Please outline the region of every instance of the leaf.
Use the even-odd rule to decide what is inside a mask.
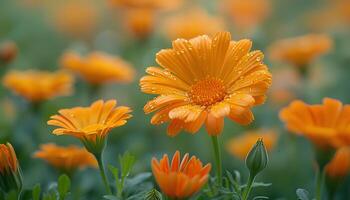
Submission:
[[[111,200],[121,200],[115,196],[111,195],[106,195],[102,197],[104,197],[104,199]]]
[[[33,188],[32,193],[32,199],[35,200],[40,200],[40,196],[41,188],[40,184],[36,184]]]
[[[58,180],[58,194],[59,192],[60,199],[64,199],[68,193],[71,186],[71,184],[70,180],[68,176],[64,174],[65,175],[61,175]]]
[[[136,160],[135,157],[128,152],[125,152],[121,157],[119,154],[119,161],[121,168],[121,175],[122,179],[128,176],[131,171],[133,166],[134,166],[135,160]]]
[[[296,195],[297,193],[298,200],[307,200],[311,199],[309,197],[309,193],[308,191],[304,189],[298,188],[296,191]]]
[[[128,187],[134,187],[139,184],[145,181],[152,176],[152,174],[148,172],[144,173],[141,173],[132,178],[128,179],[127,179],[126,183]]]
[[[272,185],[272,183],[257,182],[255,182],[252,184],[252,188],[261,187],[268,187]],[[241,186],[241,190],[242,189],[246,187],[246,184],[245,184]]]
[[[254,200],[264,200],[269,199],[269,197],[263,196],[257,196],[252,199]]]
[[[152,189],[152,190],[147,193],[146,192],[145,199],[146,200],[162,200],[162,196],[160,192],[155,189]]]

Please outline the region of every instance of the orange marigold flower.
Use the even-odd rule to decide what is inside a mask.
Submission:
[[[222,1],[222,7],[224,11],[228,13],[228,14],[231,18],[234,24],[238,27],[243,28],[247,28],[255,26],[260,23],[268,17],[270,13],[271,9],[271,5],[270,0],[243,0],[245,1],[239,0],[224,0],[226,1]]]
[[[298,37],[285,39],[278,41],[271,45],[270,50],[270,55],[271,59],[276,60],[280,60],[288,62],[298,67],[302,67],[310,63],[314,59],[325,53],[329,52],[332,47],[332,41],[330,37],[326,35],[314,34],[310,34],[308,35],[300,36]]]
[[[146,93],[160,95],[147,103],[144,108],[145,113],[158,112],[151,118],[151,123],[157,125],[166,122],[170,122],[167,133],[171,136],[175,136],[183,129],[191,133],[196,133],[205,122],[209,135],[216,135],[220,134],[223,128],[225,116],[240,124],[248,124],[252,122],[254,117],[250,107],[264,103],[266,91],[271,84],[271,75],[268,70],[266,65],[263,64],[263,54],[259,51],[250,51],[252,44],[250,40],[231,41],[231,35],[227,32],[220,32],[212,38],[206,35],[200,36],[190,40],[180,39],[173,41],[173,48],[162,50],[156,54],[156,61],[162,67],[150,67],[145,70],[149,75],[143,77],[140,81],[141,90]]]
[[[26,99],[33,102],[37,102],[50,99],[59,96],[67,95],[71,94],[74,81],[73,77],[69,74],[65,72],[60,71],[56,72],[52,72],[31,70],[25,71],[12,71],[8,73],[4,76],[3,82],[4,86],[8,88],[18,95],[22,96]]]
[[[126,16],[124,18],[124,22],[126,27],[129,31],[130,32],[137,37],[142,39],[148,37],[151,33],[153,31],[155,20],[155,14],[152,10],[148,9],[131,9],[126,12]]]
[[[343,147],[338,150],[337,151],[333,158],[330,162],[326,167],[326,172],[329,177],[334,178],[343,178],[347,176],[347,175],[350,171],[350,147]]]
[[[176,15],[171,17],[165,21],[165,31],[171,39],[181,38],[190,39],[197,36],[206,34],[209,35],[213,35],[218,32],[224,30],[224,23],[222,19],[218,17],[210,16],[203,10],[195,9],[196,10],[191,10],[186,13]]]
[[[68,172],[72,172],[78,169],[81,169],[87,167],[91,167],[98,168],[97,162],[93,155],[86,150],[85,148],[81,148],[77,146],[73,145],[66,147],[62,147],[52,143],[47,143],[49,144],[44,144],[40,146],[40,150],[35,153],[34,156],[35,158],[39,158],[44,160],[54,167],[61,170]]]
[[[22,187],[22,179],[21,170],[19,166],[15,152],[11,144],[7,143],[8,144],[0,144],[0,190],[3,191],[8,192],[13,190],[20,191]]]
[[[169,197],[177,199],[182,199],[191,196],[200,190],[203,185],[207,182],[211,168],[211,164],[203,165],[201,161],[194,156],[189,159],[189,154],[185,154],[185,155],[180,163],[180,154],[178,150],[174,155],[170,164],[169,163],[169,157],[165,154],[161,160],[159,161],[155,158],[152,159],[152,168],[153,174],[159,186],[164,193]]]
[[[63,55],[62,60],[62,66],[80,75],[87,81],[92,84],[101,84],[109,82],[132,82],[134,75],[134,70],[130,64],[118,57],[114,57],[110,55],[99,52],[94,52],[90,54],[84,58],[78,54],[73,52],[68,52]]]
[[[341,137],[343,136],[346,138],[350,139],[350,131],[349,127],[350,123],[350,105],[345,105],[343,106],[341,102],[335,99],[328,98],[324,98],[323,104],[309,105],[299,100],[295,100],[287,107],[281,110],[280,115],[281,120],[284,121],[288,130],[299,135],[303,135],[312,141],[317,147],[324,148],[336,148],[343,145],[350,144],[350,140],[347,141]]]
[[[227,144],[227,148],[228,152],[237,157],[243,160],[244,160],[251,149],[255,144],[256,144],[257,140],[262,138],[267,151],[271,151],[274,147],[277,141],[278,137],[277,133],[275,131],[271,130],[257,130],[255,131],[249,131],[237,137],[230,139]]]
[[[109,100],[105,102],[102,100],[98,100],[93,103],[88,107],[76,107],[68,109],[62,109],[58,111],[59,115],[53,115],[47,123],[50,125],[60,127],[53,131],[53,134],[58,135],[70,135],[82,140],[93,141],[99,140],[104,138],[108,135],[110,130],[117,127],[121,126],[127,123],[127,119],[132,117],[130,108],[123,106],[117,106],[117,100]]]
[[[182,5],[183,0],[110,0],[110,4],[115,6],[127,8],[144,8],[151,9],[168,10],[172,10],[177,8],[181,5]]]

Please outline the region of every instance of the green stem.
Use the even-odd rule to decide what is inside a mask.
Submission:
[[[321,200],[322,198],[322,191],[324,178],[325,172],[324,168],[319,168],[317,175],[316,182],[316,200]]]
[[[252,176],[250,173],[249,176],[246,188],[245,189],[242,196],[242,200],[247,200],[249,196],[250,190],[251,192],[253,181],[254,183],[255,176]]]
[[[106,189],[108,195],[112,195],[112,194],[108,181],[106,176],[103,162],[102,155],[98,156],[95,156],[98,162],[100,173],[102,179]]]
[[[222,186],[222,167],[221,154],[219,146],[218,137],[216,136],[211,136],[213,148],[214,150],[215,162],[216,160],[217,175],[218,179],[217,179],[219,186]]]

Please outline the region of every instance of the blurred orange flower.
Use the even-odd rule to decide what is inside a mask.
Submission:
[[[222,1],[222,7],[224,11],[228,13],[228,14],[231,18],[234,24],[239,28],[247,28],[255,26],[265,20],[269,15],[271,11],[271,4],[270,0],[226,0]]]
[[[284,121],[288,130],[299,135],[303,135],[312,141],[317,147],[324,148],[336,148],[344,145],[349,144],[350,140],[348,141],[341,138],[342,135],[346,136],[350,139],[350,131],[349,127],[350,123],[350,105],[345,105],[343,106],[341,102],[335,99],[328,98],[324,98],[323,104],[309,105],[299,100],[294,101],[287,107],[281,110],[280,115],[281,120]]]
[[[59,127],[54,130],[52,134],[59,135],[70,135],[75,137],[83,141],[97,142],[106,137],[109,133],[111,129],[121,126],[127,123],[127,119],[131,118],[131,115],[129,114],[131,111],[129,107],[121,106],[117,106],[117,100],[109,100],[105,102],[103,100],[99,100],[91,104],[92,105],[88,107],[76,107],[68,109],[62,109],[58,111],[60,115],[53,115],[47,123],[50,125]]]
[[[0,62],[4,62],[6,63],[10,62],[16,57],[18,49],[15,43],[11,41],[7,41],[0,44]]]
[[[30,70],[25,71],[12,71],[8,73],[4,76],[3,82],[4,86],[8,88],[17,94],[32,102],[37,102],[50,99],[59,96],[68,95],[72,93],[74,80],[72,76],[68,73],[61,71],[53,72]]]
[[[90,1],[82,0],[74,1],[64,1],[64,3],[60,3],[59,5],[55,5],[53,12],[49,15],[53,16],[54,24],[59,31],[68,35],[76,37],[83,36],[89,36],[94,30],[97,26],[98,20],[98,11],[95,5]]]
[[[277,133],[275,131],[271,130],[258,130],[254,131],[249,131],[237,137],[230,139],[227,144],[227,148],[228,152],[237,157],[243,160],[244,160],[251,149],[256,143],[258,139],[262,138],[267,151],[271,151],[274,147],[277,141],[278,137]]]
[[[347,176],[347,175],[350,171],[350,147],[343,147],[338,150],[337,151],[333,158],[330,162],[326,167],[326,172],[329,177],[334,178],[343,178]]]
[[[325,35],[313,34],[301,36],[298,37],[280,40],[271,45],[270,50],[270,56],[272,60],[276,60],[285,61],[299,67],[303,67],[308,64],[314,59],[330,51],[332,47],[332,40],[329,36]]]
[[[159,161],[155,158],[152,159],[152,168],[153,174],[159,186],[164,193],[166,195],[171,198],[179,199],[183,199],[191,196],[200,190],[203,185],[207,182],[211,168],[210,164],[203,166],[202,162],[193,155],[189,160],[189,154],[185,154],[185,155],[180,163],[180,154],[178,150],[174,155],[170,164],[169,163],[169,157],[165,154],[161,160]]]
[[[0,144],[0,173],[1,177],[7,173],[17,173],[18,169],[18,163],[16,155],[14,150],[11,144],[9,143],[5,144]]]
[[[186,39],[190,39],[197,36],[206,34],[209,35],[213,35],[218,32],[224,30],[224,22],[221,18],[208,15],[204,10],[198,9],[192,9],[186,13],[176,15],[169,18],[164,22],[165,26],[164,26],[166,34],[172,39],[182,38]]]
[[[137,37],[142,39],[148,37],[153,30],[155,21],[155,14],[152,10],[148,9],[131,9],[126,12],[126,16],[124,18],[124,22],[126,27],[129,31],[130,32]]]
[[[144,108],[145,113],[149,113],[159,111],[151,118],[151,123],[157,125],[166,122],[170,122],[167,133],[171,136],[175,136],[183,129],[191,133],[196,133],[205,122],[209,135],[217,135],[221,133],[224,123],[224,117],[227,116],[232,120],[240,124],[249,124],[254,119],[251,107],[264,103],[266,90],[271,86],[271,75],[266,67],[263,63],[263,54],[259,51],[250,51],[252,44],[250,40],[231,41],[231,35],[227,32],[220,32],[212,38],[205,35],[194,38],[190,40],[180,39],[173,41],[173,48],[162,50],[156,54],[156,61],[162,67],[150,67],[145,70],[149,75],[143,77],[140,81],[141,90],[146,93],[160,95],[147,103]]]
[[[183,2],[183,0],[110,0],[110,4],[115,6],[129,8],[142,8],[153,9],[166,10],[170,10],[178,8]]]
[[[109,82],[131,82],[134,77],[134,70],[130,64],[118,57],[115,57],[104,53],[98,52],[94,52],[90,54],[84,58],[78,54],[73,52],[68,52],[63,55],[61,62],[63,67],[74,72],[78,74],[87,81],[92,84],[101,84]]]
[[[81,148],[77,146],[73,145],[67,146],[69,147],[64,147],[58,146],[52,143],[47,143],[49,144],[44,144],[40,146],[40,150],[35,153],[34,156],[35,158],[39,158],[44,160],[57,169],[62,170],[68,172],[72,172],[77,169],[81,169],[87,167],[91,167],[98,168],[97,162],[93,155],[86,150],[85,148]]]

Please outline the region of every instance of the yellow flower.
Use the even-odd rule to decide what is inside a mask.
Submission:
[[[130,32],[137,37],[142,39],[148,37],[153,30],[155,21],[155,14],[152,10],[148,9],[131,9],[126,12],[126,16],[124,18],[124,22],[126,26],[126,27],[129,31]]]
[[[171,17],[164,22],[165,26],[165,31],[170,38],[173,39],[179,38],[190,39],[197,36],[206,34],[209,35],[213,35],[218,32],[224,30],[224,23],[222,19],[214,16],[210,16],[203,10],[197,9],[193,9],[185,13],[176,15]]]
[[[166,153],[160,161],[155,158],[152,159],[152,168],[153,174],[159,186],[164,193],[169,197],[176,199],[184,199],[191,196],[200,190],[203,185],[207,182],[211,168],[210,164],[203,166],[202,162],[193,155],[189,160],[189,155],[185,153],[185,155],[180,163],[180,154],[177,150],[172,159],[171,163],[169,163],[169,159]]]
[[[12,190],[20,191],[22,187],[22,177],[20,168],[17,159],[16,154],[11,144],[7,143],[8,144],[0,144],[0,190],[7,192],[8,192]]]
[[[52,143],[47,143],[49,144],[44,144],[40,146],[40,150],[35,153],[34,156],[35,158],[39,158],[44,160],[54,167],[58,169],[62,170],[66,172],[72,172],[78,169],[81,169],[87,167],[91,167],[98,168],[97,162],[93,155],[86,150],[85,148],[81,148],[77,146],[73,145],[67,146],[69,147],[64,147],[58,146]]]
[[[183,129],[191,133],[196,133],[205,122],[209,135],[217,135],[221,133],[224,123],[224,117],[227,116],[232,120],[240,124],[248,124],[253,121],[253,114],[251,111],[251,107],[262,104],[265,99],[265,94],[271,83],[271,75],[266,67],[263,63],[263,54],[259,51],[250,51],[252,44],[250,40],[231,41],[231,35],[227,32],[220,32],[212,38],[206,35],[200,36],[190,40],[180,39],[173,41],[173,48],[162,50],[156,54],[156,61],[162,67],[150,67],[145,70],[149,75],[143,77],[140,81],[141,90],[146,93],[158,95],[156,98],[148,102],[144,108],[145,113],[158,112],[151,118],[151,123],[157,125],[166,122],[170,122],[167,133],[171,136],[175,136]]]
[[[3,82],[4,86],[8,88],[17,94],[32,102],[37,102],[47,100],[59,96],[67,95],[71,94],[74,80],[72,76],[65,72],[60,71],[56,72],[52,72],[31,70],[25,71],[12,71],[8,73],[4,76]]]
[[[322,149],[335,148],[345,145],[350,144],[350,105],[345,105],[343,106],[341,102],[335,99],[325,98],[323,104],[309,105],[299,100],[294,101],[287,107],[281,110],[280,115],[281,120],[284,121],[288,130],[299,135],[303,135],[309,139],[318,147]],[[342,136],[349,139],[347,142]]]
[[[326,173],[329,177],[337,179],[346,177],[347,175],[350,171],[350,147],[343,147],[338,150],[337,151],[335,155],[328,165],[326,167]]]
[[[227,148],[228,152],[237,157],[243,160],[244,160],[251,149],[256,143],[258,140],[262,138],[267,151],[271,151],[274,147],[277,141],[278,137],[277,133],[275,131],[271,130],[258,130],[254,131],[249,131],[237,137],[230,139],[227,144]]]
[[[76,37],[83,36],[89,36],[94,30],[97,26],[98,20],[98,11],[95,6],[91,1],[83,0],[66,1],[59,5],[55,5],[52,13],[54,24],[59,31],[65,34]]]
[[[223,1],[222,2],[222,7],[225,12],[230,16],[234,24],[239,28],[247,28],[255,26],[260,23],[268,17],[270,13],[271,9],[271,5],[270,0],[225,0]]]
[[[90,54],[84,58],[78,54],[73,52],[68,52],[63,55],[62,60],[62,66],[67,69],[72,71],[78,74],[87,81],[92,84],[101,84],[109,82],[132,82],[134,75],[134,70],[130,64],[118,57],[114,57],[110,55],[99,52],[94,52]]]
[[[332,42],[331,38],[326,35],[308,34],[310,35],[306,35],[293,38],[285,39],[278,41],[271,45],[270,50],[270,56],[272,60],[278,60],[288,62],[294,65],[299,67],[303,67],[308,64],[314,59],[325,53],[329,52],[332,46]]]
[[[89,152],[96,153],[91,150],[102,150],[104,147],[104,140],[109,133],[111,129],[121,126],[127,123],[127,119],[132,117],[130,113],[131,111],[129,107],[121,106],[117,106],[116,100],[109,100],[105,102],[103,100],[99,100],[91,104],[92,105],[88,107],[76,107],[68,109],[64,109],[58,110],[59,114],[51,116],[49,122],[48,120],[48,125],[57,126],[57,128],[53,132],[53,134],[58,135],[70,135],[77,138],[81,140]]]

